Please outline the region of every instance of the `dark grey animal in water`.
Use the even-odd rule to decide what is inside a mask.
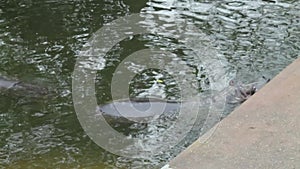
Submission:
[[[17,80],[9,80],[8,78],[0,77],[0,90],[2,91],[6,90],[7,91],[12,91],[11,93],[17,94],[24,95],[24,96],[29,94],[31,96],[42,96],[47,94],[48,93],[48,89],[47,88],[36,85],[31,84],[22,82]]]
[[[9,89],[14,88],[19,82],[18,81],[10,80],[6,79],[2,77],[0,77],[0,88]]]
[[[229,93],[227,97],[227,103],[232,104],[240,104],[247,100],[249,98],[253,95],[258,91],[258,89],[255,84],[249,84],[245,85],[241,84],[235,84],[234,80],[229,83],[231,84],[229,85],[233,87],[233,92]]]
[[[237,83],[232,80],[229,85],[230,85],[233,90],[233,93],[232,91],[228,93],[227,99],[227,103],[232,104],[241,104],[253,95],[261,88],[267,83],[271,80],[269,79],[268,79],[263,76],[263,79],[257,82],[252,83],[248,84],[243,84]]]
[[[124,118],[124,115],[130,119],[134,121],[147,121],[153,117],[159,115],[157,113],[161,112],[160,108],[164,107],[163,111],[163,115],[169,116],[173,116],[180,108],[184,102],[165,100],[160,99],[140,98],[134,98],[136,99],[119,100],[98,106],[97,112],[102,114],[107,120],[112,121],[125,122],[129,122],[128,118]],[[234,107],[242,103],[255,93],[259,89],[269,80],[261,81],[245,85],[241,84],[237,84],[232,81],[228,89],[229,90],[225,92],[227,96],[227,103],[230,104]],[[19,95],[27,95],[35,97],[43,96],[47,94],[48,92],[47,88],[41,87],[37,85],[30,84],[21,82],[16,80],[9,80],[6,78],[0,77],[0,90],[5,90],[12,91],[11,93],[19,93]],[[151,105],[151,109],[149,112],[148,109]]]
[[[106,119],[107,121],[112,122],[116,121],[121,123],[142,122],[146,122],[153,119],[154,117],[162,115],[168,116],[172,116],[179,110],[181,105],[180,102],[160,99],[150,98],[132,98],[130,99],[124,99],[118,100],[105,104],[98,106],[97,111],[97,112],[102,114]],[[163,111],[165,113],[161,114],[157,114]]]
[[[105,104],[98,106],[97,113],[101,113],[107,120],[112,122],[115,121],[122,123],[125,122],[130,122],[130,119],[134,119],[138,121],[141,121],[153,118],[156,114],[158,112],[155,108],[164,106],[164,114],[168,116],[181,108],[181,104],[185,104],[184,102],[172,101],[165,100],[159,99],[135,98],[136,99],[130,99],[118,100]],[[226,101],[229,109],[227,111],[231,112],[234,108],[242,103],[250,97],[260,89],[265,83],[270,80],[265,80],[245,85],[241,84],[236,84],[232,80],[229,87],[225,92],[227,96]],[[150,101],[152,105],[152,109],[154,107],[151,111],[147,111],[150,106]],[[124,115],[128,117],[130,118],[125,118]]]

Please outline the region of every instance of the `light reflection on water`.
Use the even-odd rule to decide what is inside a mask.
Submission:
[[[271,78],[291,62],[298,57],[300,46],[300,6],[298,1],[201,1],[138,1],[128,2],[119,0],[113,1],[49,1],[45,0],[40,2],[23,1],[0,2],[0,75],[20,79],[26,82],[45,85],[54,90],[57,95],[47,98],[40,99],[32,97],[16,95],[1,91],[0,98],[1,103],[0,108],[0,166],[15,168],[25,168],[43,166],[54,168],[60,167],[77,168],[98,166],[100,168],[140,168],[142,164],[147,169],[164,163],[192,141],[200,133],[196,132],[177,148],[163,155],[150,159],[131,160],[113,155],[103,150],[93,143],[83,132],[73,109],[71,94],[71,74],[75,63],[76,55],[88,38],[104,24],[124,15],[140,10],[144,13],[154,13],[160,15],[163,21],[168,22],[161,29],[167,29],[177,24],[179,20],[184,18],[195,25],[203,32],[212,39],[212,43],[218,50],[219,56],[226,61],[226,73],[236,74],[236,78],[246,83],[255,81],[263,75]],[[106,92],[109,87],[111,72],[121,59],[132,52],[147,47],[157,47],[168,50],[174,50],[176,57],[184,58],[195,70],[196,77],[203,91],[210,89],[206,86],[205,77],[209,72],[201,71],[201,61],[189,57],[188,51],[180,50],[180,43],[173,39],[150,35],[128,39],[116,46],[108,53],[106,68],[97,78],[99,91],[103,91],[104,95],[99,95],[99,101],[109,101],[111,96]],[[137,77],[136,88],[132,87],[133,94],[150,93],[154,83],[159,74],[150,77],[151,73]],[[170,82],[170,86],[161,84],[160,95],[164,95],[168,98],[176,98],[176,85],[172,83],[172,79],[165,78],[164,82]],[[148,130],[147,135],[140,133],[140,137],[155,137],[164,127],[154,123]],[[150,26],[156,23],[149,22]]]

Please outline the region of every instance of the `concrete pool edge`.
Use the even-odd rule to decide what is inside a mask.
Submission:
[[[249,168],[278,168],[282,169],[291,168],[300,168],[300,73],[300,58],[298,58],[276,76],[265,86],[248,100],[235,110],[212,129],[201,137],[185,150],[167,164],[163,169],[218,169],[222,168],[226,169]],[[209,136],[208,140],[203,143],[204,138]]]

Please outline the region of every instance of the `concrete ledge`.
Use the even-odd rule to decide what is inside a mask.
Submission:
[[[165,168],[180,169],[252,169],[258,168],[261,169],[300,169],[300,57],[285,69],[258,92],[238,108],[211,130],[215,133],[205,142],[201,142],[201,138],[194,143],[169,163]]]

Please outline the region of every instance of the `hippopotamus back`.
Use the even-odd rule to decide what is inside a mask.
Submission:
[[[167,115],[169,116],[176,113],[180,108],[181,104],[180,102],[172,101],[168,101],[160,99],[138,98],[134,98],[136,99],[128,99],[118,100],[105,104],[98,106],[97,111],[99,113],[100,113],[110,121],[115,120],[119,122],[145,122],[153,119],[158,117],[162,115]]]
[[[22,81],[7,79],[9,78],[0,77],[0,89],[2,92],[5,91],[11,91],[11,93],[14,93],[18,95],[29,96],[35,96],[33,97],[39,96],[43,96],[47,94],[48,93],[48,89],[44,87],[41,86],[28,83],[20,82]]]
[[[180,110],[182,104],[186,104],[186,101],[181,102],[177,101],[168,101],[160,99],[138,98],[130,99],[118,100],[101,105],[97,109],[97,113],[101,113],[107,120],[112,121],[122,122],[137,121],[146,121],[153,118],[159,116],[162,111],[164,115],[171,115]],[[263,79],[253,83],[246,84],[236,83],[233,81],[230,82],[229,87],[219,94],[226,95],[226,101],[223,114],[221,117],[225,117],[229,113],[236,107],[245,101],[259,90],[263,86],[270,80],[263,78]],[[218,97],[217,95],[212,97]]]
[[[6,79],[2,77],[0,77],[0,89],[8,89],[13,88],[16,84],[20,83],[18,81],[10,80]]]

